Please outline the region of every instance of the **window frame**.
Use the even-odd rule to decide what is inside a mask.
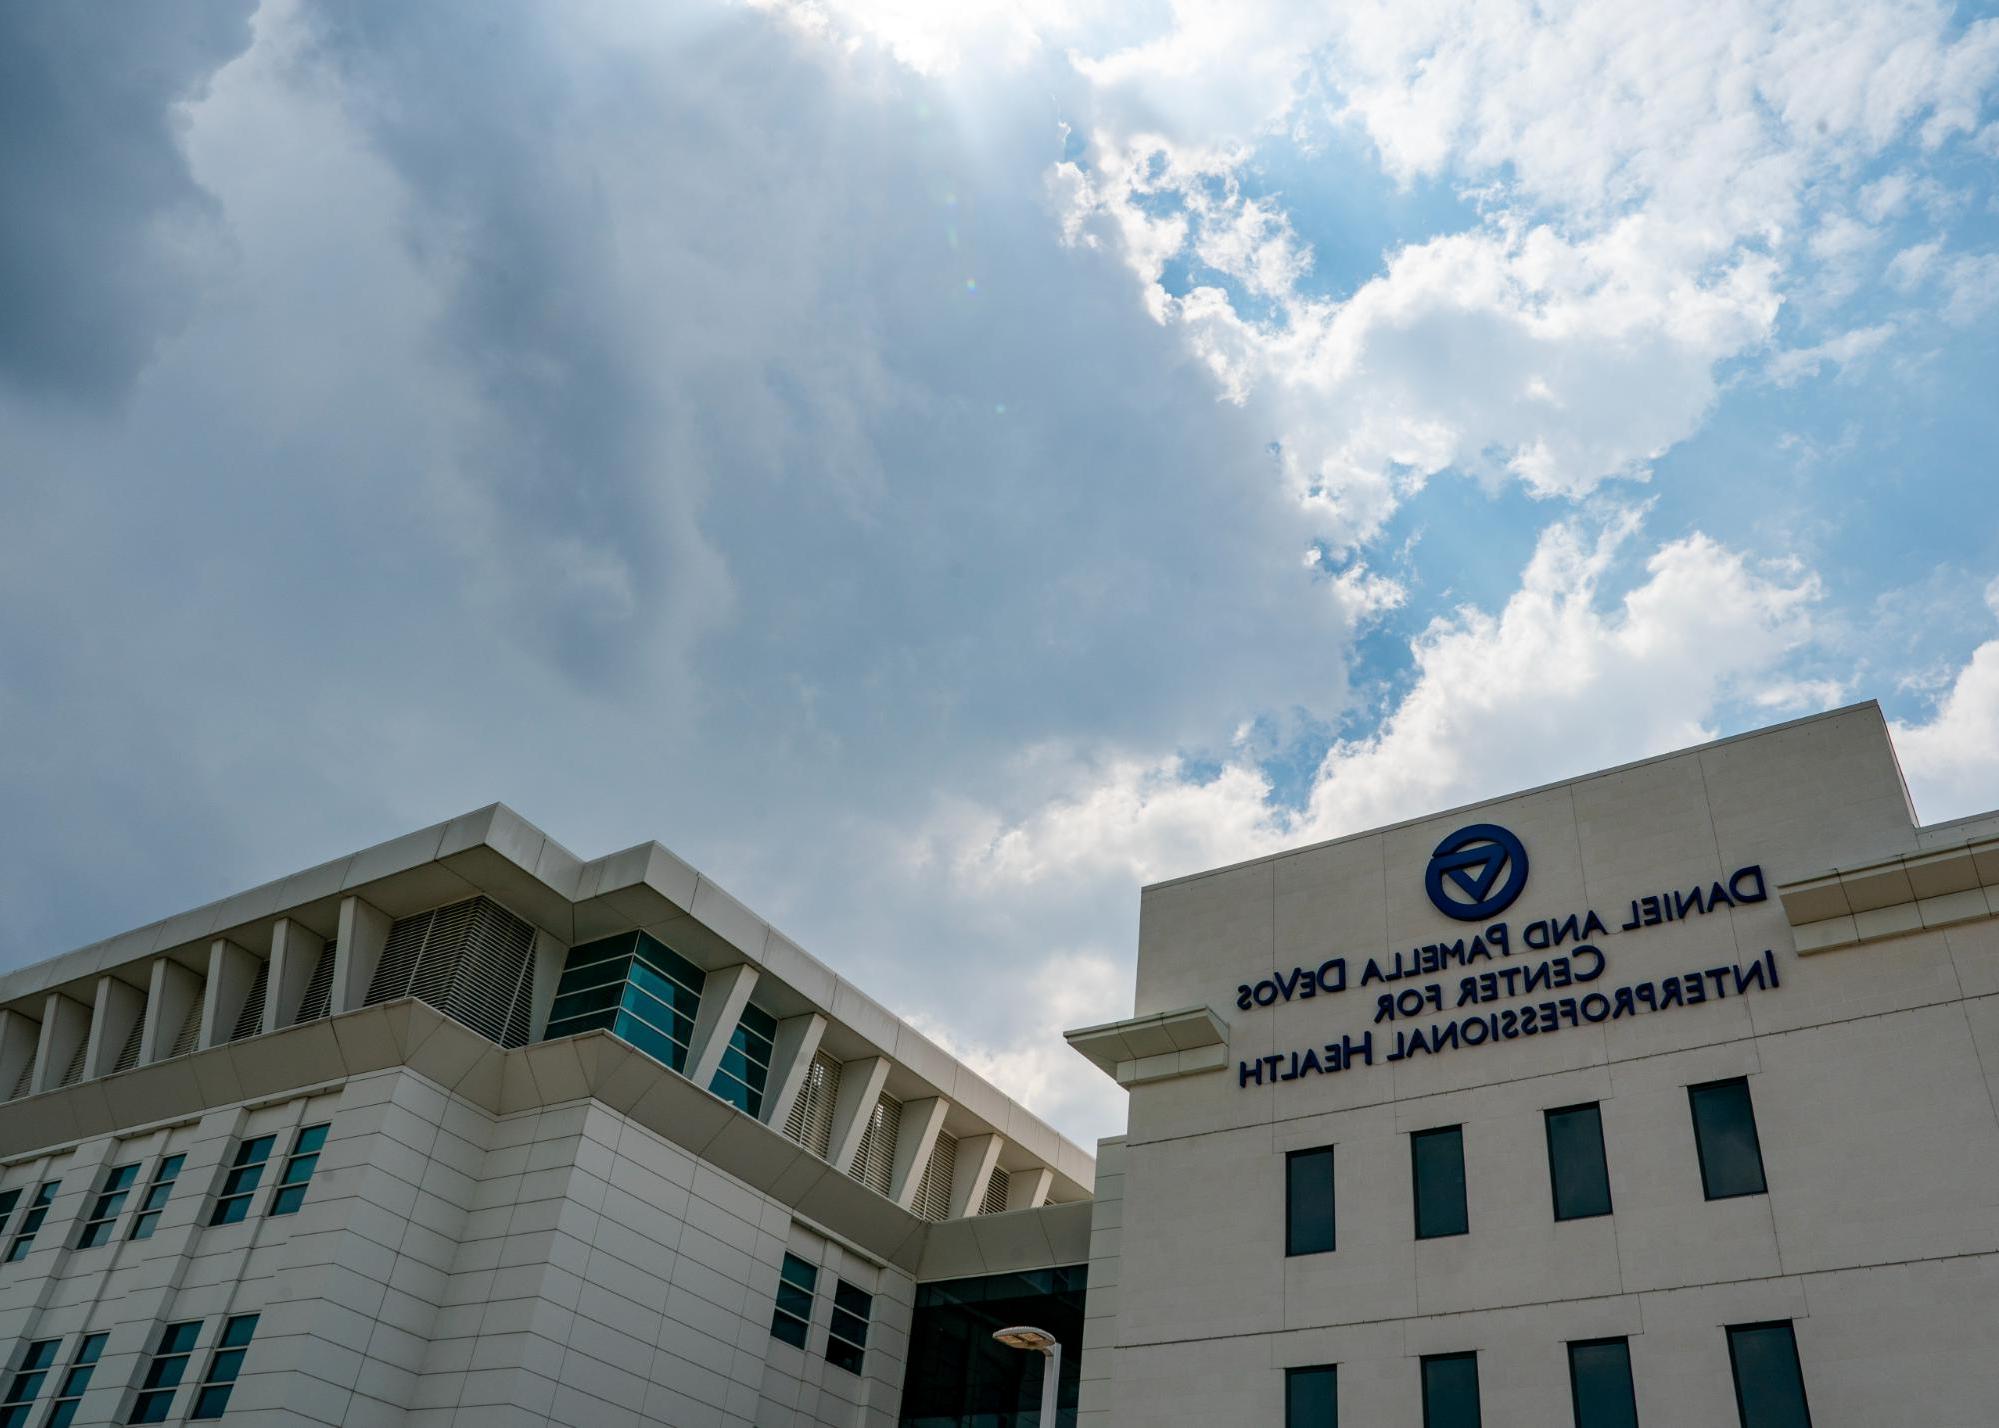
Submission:
[[[49,1411],[40,1428],[67,1428],[72,1422],[93,1375],[109,1336],[109,1331],[97,1331],[83,1334],[69,1362],[65,1366],[56,1391],[51,1396]]]
[[[291,1147],[267,1208],[267,1216],[274,1217],[295,1214],[302,1206],[330,1132],[330,1121],[300,1126],[293,1134]],[[287,1203],[287,1197],[295,1191],[297,1195]],[[299,1169],[303,1161],[303,1174]]]
[[[1767,1168],[1761,1151],[1760,1130],[1747,1074],[1687,1086],[1688,1100],[1704,1197],[1709,1202],[1768,1194]],[[1756,1162],[1757,1184],[1755,1188],[1725,1191],[1719,1194],[1714,1190],[1707,1145],[1702,1133],[1702,1122],[1699,1107],[1701,1093],[1711,1093],[1734,1087],[1741,1087],[1743,1103],[1748,1109],[1748,1125]]]
[[[1285,1157],[1285,1257],[1289,1259],[1336,1252],[1338,1245],[1337,1155],[1334,1144],[1296,1149],[1288,1152]],[[1296,1169],[1301,1161],[1321,1156],[1326,1160],[1325,1184],[1327,1199],[1328,1243],[1322,1247],[1298,1248],[1299,1233],[1296,1198]]]
[[[60,1188],[61,1179],[51,1179],[39,1183],[19,1226],[10,1241],[2,1263],[9,1264],[20,1262],[30,1252]]]
[[[0,1423],[7,1428],[20,1428],[28,1422],[43,1387],[55,1372],[62,1342],[61,1335],[56,1337],[26,1341],[20,1363],[8,1374],[4,1400],[0,1398]],[[45,1359],[36,1363],[37,1350],[47,1350]]]
[[[813,1306],[816,1301],[816,1285],[820,1267],[787,1250],[781,1263],[778,1284],[774,1297],[770,1332],[773,1337],[802,1351],[807,1348]],[[785,1305],[785,1291],[788,1287],[804,1295],[804,1313]],[[778,1329],[779,1320],[798,1326],[796,1341]],[[795,1265],[807,1276],[804,1282],[785,1273]]]
[[[1339,1417],[1338,1364],[1287,1366],[1285,1370],[1285,1394],[1284,1417],[1285,1428],[1338,1428]],[[1327,1376],[1331,1379],[1333,1412],[1331,1423],[1326,1424],[1304,1424],[1295,1420],[1294,1386],[1303,1380],[1321,1375]]]
[[[1432,1363],[1470,1361],[1473,1367],[1473,1408],[1476,1428],[1483,1428],[1482,1384],[1478,1370],[1478,1352],[1473,1350],[1423,1355],[1419,1359],[1422,1412],[1424,1428],[1438,1428],[1432,1421],[1431,1387],[1429,1370]]]
[[[138,1180],[138,1173],[144,1161],[134,1161],[110,1168],[89,1213],[82,1222],[77,1235],[76,1248],[82,1250],[100,1247],[115,1239],[115,1227]],[[93,1241],[91,1236],[101,1228],[102,1237]],[[121,1183],[117,1178],[122,1174],[128,1175]]]
[[[272,1132],[261,1135],[244,1137],[238,1143],[236,1154],[225,1175],[207,1224],[211,1227],[241,1223],[250,1218],[255,1196],[262,1185],[262,1176],[275,1150],[277,1133]],[[262,1155],[253,1161],[248,1153],[256,1146],[262,1146]],[[246,1175],[248,1181],[235,1189],[229,1188]],[[238,1204],[243,1207],[241,1214],[232,1214],[231,1209]]]
[[[1635,1390],[1635,1375],[1631,1368],[1629,1336],[1604,1336],[1590,1339],[1568,1341],[1565,1346],[1569,1372],[1572,1419],[1577,1428],[1589,1428],[1583,1422],[1579,1383],[1576,1362],[1576,1351],[1619,1345],[1624,1351],[1625,1386],[1630,1402],[1630,1422],[1635,1425],[1639,1423]]]
[[[1738,1423],[1743,1428],[1750,1428],[1743,1392],[1742,1377],[1737,1346],[1737,1334],[1780,1329],[1784,1331],[1795,1371],[1805,1428],[1812,1428],[1814,1421],[1809,1402],[1809,1393],[1802,1370],[1802,1358],[1797,1345],[1794,1319],[1758,1321],[1724,1326],[1731,1370],[1731,1382],[1734,1393]]]
[[[196,1385],[187,1413],[188,1421],[210,1421],[223,1416],[238,1381],[261,1314],[253,1312],[226,1316],[215,1344],[211,1349],[203,1377]],[[204,1411],[213,1397],[212,1411]],[[217,1376],[226,1365],[226,1376]]]
[[[1615,1200],[1608,1169],[1607,1148],[1603,1133],[1601,1102],[1597,1101],[1544,1109],[1544,1135],[1549,1169],[1552,1213],[1557,1224],[1610,1216],[1615,1211]],[[1562,1205],[1561,1178],[1557,1166],[1554,1126],[1557,1117],[1573,1116],[1586,1111],[1595,1114],[1595,1145],[1598,1163],[1602,1171],[1603,1193],[1603,1208],[1564,1214]]]
[[[860,1377],[864,1373],[868,1330],[871,1324],[873,1293],[836,1276],[833,1312],[828,1326],[825,1355],[827,1363]],[[843,1317],[858,1324],[858,1334],[842,1333]],[[864,1303],[859,1310],[841,1301],[849,1295],[858,1296]],[[847,1362],[845,1354],[835,1354],[835,1345],[852,1352],[853,1363]]]
[[[1451,1238],[1470,1235],[1468,1172],[1465,1165],[1463,1123],[1428,1128],[1410,1133],[1410,1152],[1412,1199],[1412,1227],[1418,1241]],[[1457,1144],[1460,1211],[1462,1228],[1425,1232],[1424,1225],[1420,1144],[1448,1135],[1454,1136]]]
[[[186,1371],[199,1344],[202,1319],[175,1321],[163,1325],[154,1350],[149,1357],[145,1374],[126,1420],[127,1425],[164,1422],[172,1417],[173,1402],[185,1378]],[[191,1330],[184,1349],[167,1347],[177,1330]],[[145,1416],[155,1402],[162,1404],[157,1416]],[[173,1365],[170,1376],[168,1365]]]
[[[162,1156],[157,1160],[126,1236],[129,1241],[149,1239],[156,1231],[157,1225],[186,1161],[184,1151]]]

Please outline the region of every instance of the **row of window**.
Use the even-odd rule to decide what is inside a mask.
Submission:
[[[1747,1079],[1738,1078],[1689,1087],[1689,1098],[1704,1192],[1710,1201],[1764,1192],[1766,1184]],[[1607,1215],[1613,1212],[1599,1103],[1550,1109],[1544,1113],[1553,1218],[1562,1221]],[[1410,1138],[1413,1212],[1416,1239],[1428,1239],[1467,1234],[1469,1223],[1462,1126],[1446,1126],[1413,1133]],[[1293,1256],[1332,1252],[1336,1247],[1333,1147],[1319,1147],[1289,1153],[1286,1166],[1286,1254]]]
[[[1740,1428],[1810,1428],[1811,1421],[1791,1322],[1781,1321],[1731,1326],[1726,1331]],[[1567,1346],[1574,1428],[1638,1428],[1639,1422],[1627,1338],[1574,1341]],[[1469,1352],[1425,1356],[1420,1360],[1423,1428],[1482,1428],[1477,1353]],[[1286,1369],[1285,1428],[1338,1428],[1338,1366],[1321,1365]]]
[[[215,1225],[236,1223],[246,1219],[277,1140],[272,1134],[241,1141],[208,1223]],[[117,1223],[138,1187],[140,1161],[111,1167],[77,1232],[76,1249],[93,1249],[115,1239]],[[303,1203],[329,1129],[327,1122],[297,1129],[266,1213],[275,1217],[295,1213]],[[186,1160],[182,1153],[162,1157],[155,1165],[126,1233],[126,1239],[145,1240],[154,1232]],[[61,1184],[57,1179],[39,1184],[0,1261],[9,1264],[25,1258],[35,1243]],[[16,1188],[0,1191],[0,1236],[4,1234],[23,1190]]]
[[[857,1375],[861,1374],[872,1307],[872,1295],[836,1277],[833,1309],[824,1351],[827,1362]],[[787,1252],[781,1268],[771,1326],[771,1336],[802,1350],[806,1348],[819,1268]]]
[[[200,1319],[166,1325],[150,1358],[126,1423],[151,1424],[166,1421],[193,1357],[201,1327]],[[245,1314],[226,1318],[186,1413],[194,1421],[220,1418],[225,1411],[260,1316]],[[59,1362],[62,1339],[53,1338],[27,1342],[0,1405],[0,1428],[25,1428],[40,1396]],[[98,1332],[82,1335],[55,1385],[39,1428],[69,1428],[103,1352],[109,1334]]]

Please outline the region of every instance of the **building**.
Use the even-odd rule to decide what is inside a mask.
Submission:
[[[671,1424],[678,1428],[853,1428],[937,1424],[1037,1400],[1040,1369],[989,1332],[1028,1310],[1074,1342],[1081,1332],[1093,1159],[655,843],[586,863],[496,805],[0,978],[0,1428],[226,1420],[242,1424]]]
[[[1087,1428],[1193,1425],[1659,1428],[1990,1428],[1999,1411],[1999,813],[1926,827],[1916,823],[1880,709],[1868,704],[1144,890],[1134,1018],[1069,1034],[1074,1046],[1130,1090],[1128,1135],[1099,1147],[1080,1419]]]

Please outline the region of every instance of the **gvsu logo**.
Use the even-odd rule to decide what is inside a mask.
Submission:
[[[1529,869],[1527,854],[1520,840],[1509,831],[1495,824],[1475,824],[1456,831],[1437,844],[1424,875],[1427,894],[1435,906],[1446,915],[1463,922],[1490,919],[1509,907],[1524,889]]]

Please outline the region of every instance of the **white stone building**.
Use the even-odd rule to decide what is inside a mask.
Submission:
[[[1072,1043],[1129,1089],[1128,1135],[1100,1146],[1080,1419],[1087,1428],[1236,1425],[1563,1428],[1991,1428],[1999,1408],[1999,813],[1926,827],[1916,822],[1879,708],[1863,705],[1427,818],[1154,886],[1143,891],[1134,1019],[1070,1034]]]
[[[1093,1160],[657,844],[585,863],[498,805],[0,978],[0,1428],[209,1420],[248,1424],[669,1424],[679,1428],[876,1428],[899,1421],[914,1330],[931,1374],[910,1392],[936,1423],[961,1384],[1008,1404],[1030,1391],[1025,1357],[965,1328],[1029,1298],[1080,1323]]]

